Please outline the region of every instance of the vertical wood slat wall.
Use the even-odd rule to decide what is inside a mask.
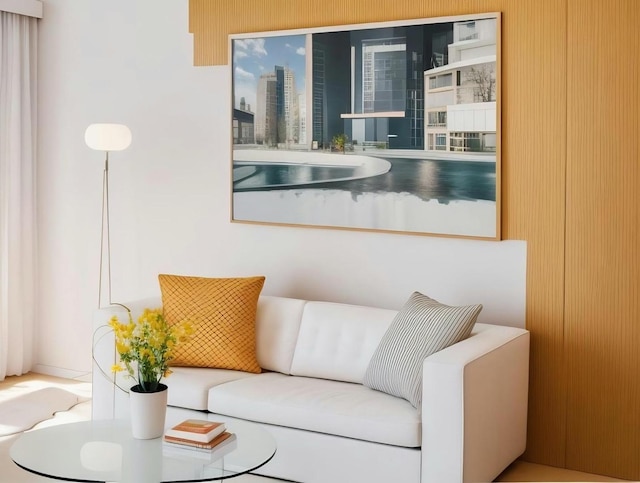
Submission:
[[[476,0],[415,2],[410,0],[242,0],[226,3],[213,0],[190,0],[190,30],[194,35],[194,65],[227,65],[228,34],[502,11],[502,238],[527,240],[527,328],[532,332],[528,441],[525,459],[533,462],[632,479],[640,479],[640,411],[637,405],[640,385],[640,361],[633,343],[640,340],[638,316],[638,262],[640,214],[635,194],[640,191],[638,172],[638,83],[638,11],[635,0],[518,0]]]
[[[634,0],[598,1],[568,0],[569,82],[567,105],[568,130],[567,175],[567,193],[565,347],[568,381],[566,464],[592,473],[607,474],[635,480],[640,479],[640,266],[639,260],[640,242],[640,3]]]

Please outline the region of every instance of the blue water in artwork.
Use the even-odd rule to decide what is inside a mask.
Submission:
[[[354,179],[363,173],[358,172],[361,167],[322,166],[291,164],[262,164],[234,166],[234,192],[285,189],[337,189],[351,192],[354,197],[363,193],[379,193],[388,192],[413,194],[424,200],[436,199],[443,203],[454,200],[496,200],[496,164],[492,162],[395,158],[390,157],[391,169],[385,174]]]

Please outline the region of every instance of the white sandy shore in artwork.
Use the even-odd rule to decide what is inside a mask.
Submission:
[[[324,166],[343,166],[354,167],[367,166],[367,176],[372,176],[387,173],[392,165],[387,161],[383,159],[375,157],[362,155],[318,152],[279,150],[242,149],[233,151],[234,165],[263,163],[278,164],[276,163]]]
[[[412,149],[360,149],[344,154],[322,151],[312,151],[301,149],[296,150],[260,149],[247,147],[233,149],[233,158],[235,162],[280,162],[306,164],[327,164],[326,156],[330,156],[332,165],[357,166],[364,160],[392,158],[421,159],[440,161],[458,161],[492,163],[496,162],[496,153],[431,151]]]

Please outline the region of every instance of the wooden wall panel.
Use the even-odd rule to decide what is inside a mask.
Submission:
[[[524,457],[527,461],[564,467],[566,379],[564,369],[563,339],[564,245],[564,202],[565,192],[566,118],[563,108],[566,101],[566,12],[561,1],[539,1],[506,2],[503,18],[503,150],[503,234],[505,239],[527,239],[527,296],[526,325],[531,334],[530,385],[527,449]]]
[[[566,0],[476,0],[416,2],[412,0],[309,0],[305,2],[286,0],[236,0],[232,3],[208,0],[190,0],[190,29],[194,36],[194,64],[199,65],[227,64],[228,34],[272,30],[488,12],[502,11],[502,238],[527,240],[528,252],[527,281],[527,325],[532,335],[528,444],[525,458],[530,461],[558,466],[565,466],[566,388],[564,357],[564,216],[566,149],[566,25]]]
[[[640,94],[640,4],[635,0],[590,1],[587,9],[583,0],[569,0],[569,52],[567,197],[566,274],[567,281],[565,323],[568,383],[566,463],[568,467],[635,480],[640,478],[640,303],[639,223],[640,219]]]
[[[194,65],[217,65],[226,64],[228,50],[227,35],[231,33],[239,33],[349,24],[415,18],[438,15],[453,15],[469,13],[495,11],[489,10],[485,6],[498,3],[467,0],[458,1],[451,5],[447,1],[441,0],[426,4],[408,0],[397,1],[377,0],[235,0],[231,3],[207,0],[190,0],[190,31],[195,35],[194,56]],[[439,12],[434,14],[427,12]]]

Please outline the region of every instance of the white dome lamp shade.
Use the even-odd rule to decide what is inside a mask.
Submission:
[[[98,123],[89,125],[85,132],[85,143],[92,149],[105,152],[105,161],[103,175],[102,212],[101,220],[102,224],[101,231],[98,297],[98,308],[102,308],[102,295],[103,269],[106,269],[108,305],[111,305],[111,263],[109,223],[109,152],[116,151],[122,151],[130,146],[132,139],[130,128],[122,124]]]
[[[113,151],[120,151],[126,149],[131,144],[132,138],[131,131],[126,125],[120,124],[99,123],[92,124],[85,130],[85,142],[91,149],[108,152]]]

